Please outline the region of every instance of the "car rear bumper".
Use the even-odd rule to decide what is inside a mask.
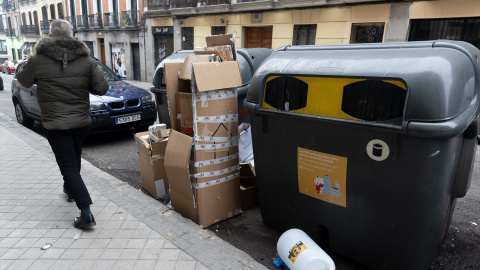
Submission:
[[[109,112],[91,112],[92,124],[90,133],[96,133],[105,132],[124,129],[151,124],[156,121],[157,116],[155,107],[154,105],[148,106],[136,111],[122,114],[111,115]],[[115,123],[117,118],[131,116],[139,114],[142,120],[125,123],[119,124]]]

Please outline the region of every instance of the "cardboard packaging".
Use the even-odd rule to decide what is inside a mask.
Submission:
[[[177,127],[172,129],[165,155],[165,169],[170,182],[171,203],[175,211],[192,220],[201,226],[206,227],[225,219],[241,213],[240,180],[238,149],[238,105],[236,87],[242,85],[239,67],[237,61],[226,61],[222,62],[197,62],[192,64],[191,70],[192,74],[189,87],[181,84],[187,81],[178,78],[184,68],[186,73],[187,66],[176,63],[165,63],[168,104],[175,104],[175,108],[169,107],[170,117],[180,112],[182,121]],[[180,132],[186,126],[185,119],[189,117],[189,109],[191,109],[193,134],[189,136]]]
[[[256,183],[256,177],[253,169],[250,163],[240,163],[240,182],[241,204],[241,210],[245,210],[258,205],[258,197]]]
[[[192,97],[192,93],[187,93],[177,92],[176,94],[177,106],[176,111],[177,109],[177,116],[179,120],[179,130],[186,135],[193,136],[193,116]]]
[[[187,80],[191,80],[192,68],[192,63],[203,62],[208,62],[210,57],[209,55],[188,55],[185,59],[180,70],[179,74],[179,78],[182,79]]]
[[[239,153],[240,163],[245,163],[252,159],[253,159],[253,146],[252,141],[251,128],[250,124],[246,123],[242,123],[238,128],[239,132]]]
[[[137,146],[139,158],[141,179],[142,179],[142,187],[156,199],[163,198],[168,195],[169,184],[164,165],[166,148],[168,143],[168,138],[153,140],[151,138],[149,132],[141,132],[134,135]]]

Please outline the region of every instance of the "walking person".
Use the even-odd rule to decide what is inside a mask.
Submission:
[[[90,105],[89,94],[104,95],[108,90],[109,86],[93,59],[89,56],[91,50],[81,41],[74,39],[72,26],[67,20],[54,20],[50,25],[49,37],[42,38],[36,45],[36,54],[30,57],[24,65],[16,73],[17,81],[27,88],[37,83],[37,94],[38,102],[41,112],[41,121],[64,180],[64,191],[69,202],[75,200],[77,206],[81,211],[80,216],[75,218],[73,224],[77,228],[88,228],[97,224],[91,212],[90,207],[92,200],[80,174],[82,145],[92,122],[89,112]]]

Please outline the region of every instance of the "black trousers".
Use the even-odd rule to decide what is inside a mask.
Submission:
[[[47,138],[52,149],[64,180],[64,188],[72,194],[78,208],[81,209],[86,207],[92,204],[92,200],[80,174],[81,166],[81,158],[82,148],[85,137],[91,127],[86,127],[84,128],[66,130],[50,130],[44,129]]]

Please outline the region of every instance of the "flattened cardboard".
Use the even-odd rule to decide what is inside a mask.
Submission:
[[[192,65],[195,78],[196,86],[197,90],[201,92],[205,91],[223,89],[233,88],[237,87],[242,86],[242,82],[238,62],[234,61],[225,61],[223,62],[192,63]],[[168,84],[168,78],[167,81]],[[168,91],[168,85],[167,88]]]
[[[189,164],[191,148],[193,139],[189,136],[183,134],[179,132],[172,130],[169,138],[169,142],[166,149],[165,160],[165,169],[168,177],[171,179],[170,184],[171,202],[174,210],[193,221],[196,221],[195,198],[190,183]]]
[[[230,45],[232,50],[233,56],[233,60],[237,60],[236,50],[235,45],[235,38],[233,34],[226,34],[224,35],[215,35],[207,36],[206,39],[207,47],[225,45]]]
[[[149,141],[149,132],[142,132],[135,135],[139,158],[140,171],[142,182],[142,187],[156,199],[164,197],[167,193],[169,185],[164,165],[164,160],[165,150],[168,140],[164,140],[160,142]]]
[[[216,46],[201,48],[203,49],[195,51],[193,52],[197,55],[207,54],[209,55],[214,54],[219,56],[222,60],[223,61],[233,61],[233,54],[232,49],[230,45],[222,45],[220,46]]]
[[[178,79],[178,73],[181,67],[182,63],[165,63],[166,84],[167,88],[167,96],[169,112],[172,128],[173,130],[178,130],[176,116],[176,112],[177,112],[176,108],[175,93],[178,92],[190,92],[190,81],[182,80]]]
[[[258,197],[256,183],[256,177],[249,163],[240,163],[240,182],[241,204],[241,210],[245,210],[258,205]]]
[[[193,136],[193,114],[192,99],[192,95],[191,93],[187,93],[177,92],[176,94],[176,98],[178,102],[177,112],[179,112],[181,116],[180,126],[179,131],[180,131],[184,134],[191,136]]]
[[[239,141],[238,145],[239,149],[240,163],[241,163],[245,162],[253,157],[253,146],[252,141],[251,128],[250,124],[246,123],[243,123],[238,127],[239,131]]]
[[[185,80],[191,80],[192,68],[192,63],[205,62],[209,62],[210,55],[188,55],[185,59],[183,63],[179,72],[179,78]]]

